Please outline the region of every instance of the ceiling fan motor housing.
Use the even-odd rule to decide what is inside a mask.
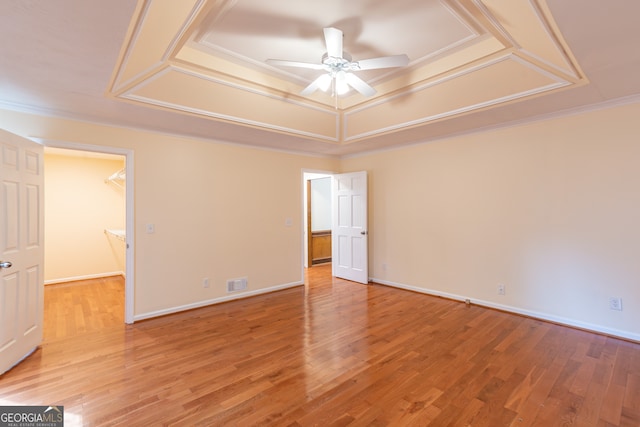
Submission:
[[[329,56],[326,52],[322,57],[322,63],[327,67],[328,71],[335,73],[342,71],[346,71],[356,69],[358,70],[357,63],[351,63],[352,57],[348,52],[344,51],[341,58]]]

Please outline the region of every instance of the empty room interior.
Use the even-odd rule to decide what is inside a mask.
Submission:
[[[105,2],[58,0],[0,2],[0,178],[3,182],[0,227],[0,407],[36,405],[63,407],[65,425],[193,425],[640,426],[640,37],[640,2],[585,0],[398,0],[394,1],[116,0]]]

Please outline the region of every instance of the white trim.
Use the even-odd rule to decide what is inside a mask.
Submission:
[[[170,65],[118,95],[118,97],[146,104],[158,106],[173,110],[192,113],[201,116],[219,119],[251,126],[255,126],[278,131],[294,134],[330,142],[339,143],[340,115],[334,111],[301,102],[296,100],[274,95],[267,92],[244,86],[186,69]],[[239,116],[225,114],[199,108],[190,107],[172,102],[168,102],[146,96],[138,95],[134,92],[170,73],[181,74],[200,79],[267,98],[291,104],[327,115],[335,120],[335,127],[333,136],[325,135],[301,130],[286,126],[275,125],[264,121],[247,119]]]
[[[307,202],[306,185],[307,175],[323,175],[330,178],[338,172],[333,172],[310,169],[303,168],[301,172],[301,179],[302,217],[300,222],[302,230],[301,231],[302,236],[301,247],[301,281],[304,281],[304,269],[310,267],[308,265],[308,241],[309,237],[307,233],[307,220],[308,216],[307,207]]]
[[[207,0],[197,0],[194,4],[191,11],[187,16],[186,19],[181,26],[179,31],[177,32],[167,48],[161,59],[162,62],[165,63],[170,59],[172,53],[177,50],[177,46],[179,41],[184,35],[197,17],[203,8]]]
[[[532,52],[525,49],[520,49],[518,52],[523,55],[525,55],[536,60],[541,63],[547,65],[547,66],[556,70],[560,73],[562,73],[572,78],[577,81],[571,83],[575,84],[582,79],[576,72],[571,69],[563,69],[557,65],[543,58]]]
[[[504,38],[508,40],[512,47],[519,50],[521,47],[508,31],[507,32],[503,26],[499,21],[484,4],[481,0],[471,0],[480,11],[483,15],[491,24]],[[484,30],[490,33],[490,32],[487,28],[483,26]],[[480,23],[477,24],[481,25]]]
[[[339,155],[313,151],[307,151],[273,147],[259,145],[259,141],[254,143],[244,142],[236,142],[231,140],[219,139],[198,135],[187,134],[178,132],[164,131],[142,125],[139,126],[122,124],[114,121],[81,116],[77,114],[56,110],[0,101],[0,110],[22,113],[33,115],[39,115],[50,118],[64,119],[97,126],[102,126],[148,133],[164,136],[182,138],[195,141],[228,145],[237,147],[309,157],[320,158],[339,158]],[[27,136],[31,139],[42,144],[45,138]],[[324,141],[318,141],[319,143],[326,144],[330,147],[339,147],[341,144],[333,143],[328,144]],[[306,144],[311,142],[302,138],[300,142]],[[102,151],[98,149],[89,151]],[[100,148],[104,146],[94,146]]]
[[[232,58],[232,60],[246,62],[253,66],[261,68],[261,71],[273,73],[286,76],[287,78],[292,79],[294,84],[304,85],[308,85],[313,79],[302,77],[293,72],[289,72],[278,67],[272,66],[265,62],[253,59],[242,55],[236,52],[222,47],[208,41],[208,40],[204,38],[209,36],[205,34],[193,43],[197,44],[194,49],[219,56]]]
[[[431,122],[437,120],[469,112],[507,102],[529,97],[541,93],[567,86],[573,83],[563,79],[512,53],[464,70],[458,73],[447,76],[441,79],[429,82],[397,95],[377,101],[344,113],[343,120],[342,140],[346,143],[381,134]],[[512,61],[521,65],[549,78],[553,82],[548,84],[484,101],[420,118],[348,136],[349,116],[350,116],[393,100],[408,96],[412,94],[438,85],[444,82],[451,81],[474,72],[507,61]]]
[[[553,21],[553,17],[546,17],[538,4],[529,0],[530,7],[532,8],[545,32],[557,50],[564,59],[566,69],[559,66],[524,49],[521,49],[522,52],[528,54],[560,72],[562,72],[576,79],[582,79],[586,77],[580,75],[578,68],[578,64],[573,62],[573,58],[569,56],[567,52],[559,41],[555,33],[549,26],[549,21]]]
[[[568,108],[548,113],[544,113],[537,115],[515,120],[493,124],[462,131],[456,132],[433,138],[424,139],[395,146],[391,146],[348,154],[336,155],[340,160],[362,157],[380,153],[405,149],[409,147],[419,146],[437,141],[441,141],[468,135],[479,134],[503,129],[507,129],[553,120],[615,108],[637,103],[640,103],[640,94],[628,96],[591,104]]]
[[[125,182],[125,186],[126,198],[125,202],[126,216],[126,228],[125,232],[127,237],[126,241],[125,258],[125,311],[124,315],[125,323],[130,324],[134,322],[135,273],[134,259],[135,247],[134,220],[135,222],[134,191],[134,151],[131,149],[108,146],[96,145],[49,139],[37,137],[28,137],[33,140],[47,147],[52,147],[113,154],[125,156],[125,173],[127,178]]]
[[[428,81],[425,83],[417,85],[406,91],[400,92],[393,96],[382,99],[378,99],[363,106],[350,109],[344,113],[345,117],[351,115],[388,103],[388,102],[402,98],[431,87],[436,86],[442,83],[452,81],[460,77],[472,74],[478,71],[512,59],[515,55],[512,53],[508,53],[498,56],[486,61],[450,74],[446,75],[435,80]]]
[[[145,24],[151,4],[151,2],[144,2],[143,9],[140,13],[136,13],[136,16],[142,16],[138,23],[132,32],[132,36],[129,43],[119,59],[123,59],[121,61],[110,88],[110,93],[115,96],[116,92],[120,92],[127,86],[139,79],[146,74],[155,69],[163,65],[163,61],[157,61],[150,66],[142,70],[127,80],[125,81],[121,81],[122,75],[126,68],[132,54],[132,51],[135,47],[137,45],[141,30]]]
[[[245,298],[291,288],[303,285],[305,284],[301,281],[300,281],[290,283],[241,293],[192,303],[149,312],[135,315],[133,320],[138,321],[176,313],[221,303]]]
[[[121,276],[125,277],[125,272],[121,271],[115,271],[113,272],[109,272],[99,273],[87,275],[67,277],[47,280],[43,281],[45,285],[50,285],[68,282],[86,280],[105,278],[108,277]]]
[[[317,158],[347,159],[356,158],[389,151],[393,151],[472,134],[479,134],[501,129],[505,129],[583,114],[640,103],[640,94],[630,95],[573,106],[549,112],[545,112],[505,122],[501,122],[431,137],[425,137],[396,145],[386,146],[381,148],[367,149],[352,153],[326,153],[315,151],[298,150],[263,146],[253,143],[211,138],[200,135],[185,134],[180,132],[164,131],[141,125],[127,125],[111,120],[106,120],[53,109],[30,106],[22,104],[7,102],[0,100],[0,110],[43,116],[49,118],[65,119],[88,124],[115,128],[198,141],[227,145],[251,149]],[[339,150],[351,145],[342,143],[329,143],[322,141],[317,142]],[[43,138],[27,137],[37,142]],[[302,145],[312,142],[307,140],[301,139]]]
[[[472,0],[475,5],[480,9],[483,14],[491,23],[512,45],[518,52],[527,55],[548,66],[575,79],[581,79],[574,67],[575,66],[562,47],[554,34],[549,28],[543,14],[539,9],[537,5],[528,0],[528,4],[536,15],[540,25],[544,30],[554,46],[564,60],[564,68],[557,65],[552,62],[529,51],[519,44],[494,16],[481,0]]]
[[[120,96],[122,98],[150,105],[161,107],[172,110],[191,113],[201,116],[237,123],[243,125],[268,129],[273,131],[277,131],[315,139],[326,142],[335,143],[339,143],[338,137],[331,137],[324,135],[318,134],[283,126],[273,125],[262,121],[250,120],[244,119],[240,117],[223,114],[197,108],[192,108],[179,104],[160,101],[153,98],[146,97],[130,94]]]
[[[178,32],[174,36],[162,55],[159,60],[139,72],[132,77],[125,81],[120,81],[122,77],[122,73],[126,70],[133,52],[136,48],[142,31],[145,28],[151,6],[151,2],[145,2],[142,11],[134,16],[142,16],[134,30],[129,43],[123,55],[115,77],[111,86],[110,93],[117,97],[117,93],[121,92],[128,86],[154,71],[160,69],[167,63],[181,38],[185,33],[205,3],[205,0],[197,0],[194,5],[191,11],[187,16],[185,22],[182,23]]]
[[[621,330],[568,318],[538,311],[525,309],[517,307],[495,303],[490,301],[478,300],[455,294],[428,289],[374,278],[370,278],[371,282],[397,288],[424,294],[441,297],[453,300],[464,302],[468,299],[475,305],[499,310],[532,318],[581,329],[617,337],[634,341],[640,343],[640,333]]]

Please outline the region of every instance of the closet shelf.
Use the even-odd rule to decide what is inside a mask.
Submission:
[[[104,231],[106,235],[111,235],[122,241],[126,241],[126,237],[125,230],[115,229],[105,229]]]
[[[121,188],[125,187],[120,183],[126,179],[126,170],[127,169],[123,168],[115,172],[107,178],[105,179],[105,183],[112,183],[117,186]]]

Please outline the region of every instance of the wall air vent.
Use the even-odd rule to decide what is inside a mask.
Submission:
[[[237,279],[231,279],[227,280],[227,292],[229,293],[244,290],[247,288],[247,278],[241,278]]]

